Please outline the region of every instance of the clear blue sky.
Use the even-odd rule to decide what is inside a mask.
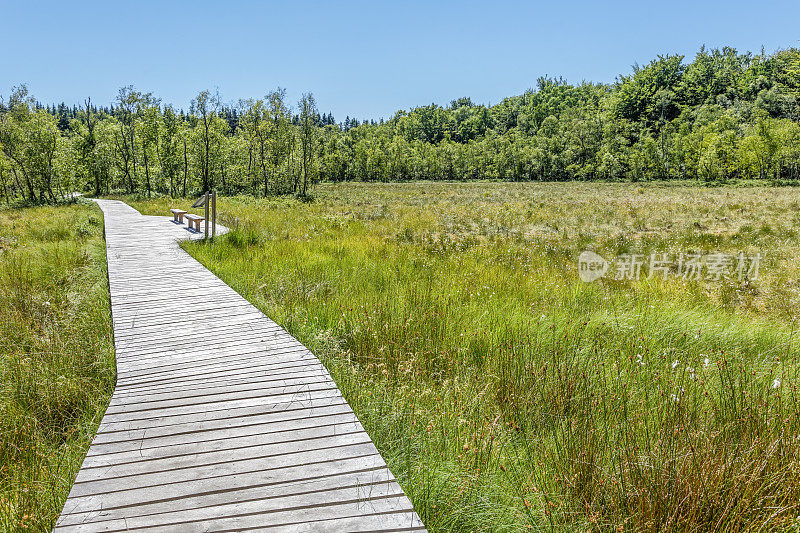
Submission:
[[[278,85],[286,88],[293,104],[304,90],[314,92],[321,112],[332,111],[339,122],[347,115],[361,119],[391,116],[395,110],[467,96],[480,103],[496,103],[504,97],[524,92],[543,74],[560,75],[575,83],[583,80],[609,82],[636,63],[646,63],[658,54],[680,53],[692,58],[701,45],[757,51],[800,46],[800,1],[794,0],[759,2],[736,0],[650,1],[448,2],[315,2],[173,1],[85,2],[0,0],[0,94],[7,96],[14,84],[27,83],[32,94],[43,102],[79,103],[88,95],[98,104],[110,104],[121,86],[132,84],[139,90],[154,92],[163,101],[185,109],[198,90],[218,88],[225,102],[262,95]]]

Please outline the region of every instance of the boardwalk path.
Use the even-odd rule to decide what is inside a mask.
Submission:
[[[185,226],[173,224],[168,217],[145,217],[122,202],[99,200],[105,219],[108,265],[118,373],[116,389],[58,521],[56,531],[248,531],[412,531],[425,530],[410,503],[322,364],[301,344],[178,247],[177,240],[189,236]]]

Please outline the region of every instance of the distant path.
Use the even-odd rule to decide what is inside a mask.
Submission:
[[[118,376],[115,392],[73,486],[55,529],[60,532],[165,531],[277,531],[282,532],[421,531],[425,530],[411,504],[322,364],[310,351],[181,249],[177,241],[190,235],[185,226],[172,223],[171,217],[145,217],[121,201],[97,200],[104,213],[109,276]]]

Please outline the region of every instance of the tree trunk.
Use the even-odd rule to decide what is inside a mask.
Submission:
[[[10,201],[9,197],[5,180],[5,178],[3,178],[2,181],[3,189],[3,193],[7,203],[7,206],[10,202]]]
[[[132,166],[133,175],[131,179],[131,183],[132,193],[135,185],[134,180],[138,179],[137,178],[137,166],[134,141],[135,139],[134,127],[135,126],[131,125],[130,136],[130,152],[131,156]]]
[[[146,151],[145,152],[143,157],[144,159],[145,170],[146,176],[146,181],[147,193],[149,199],[151,196],[151,186],[150,182],[149,173],[148,159]]]
[[[203,172],[204,172],[203,183],[203,190],[205,191],[209,190],[209,181],[210,159],[210,147],[209,128],[206,116],[204,118],[204,124],[205,136],[204,140],[205,144],[205,158]]]
[[[183,140],[184,150],[184,172],[182,192],[182,196],[185,197],[186,195],[186,189],[188,174],[188,161],[187,144],[185,139]]]
[[[223,191],[226,189],[225,180],[224,161],[220,163],[221,179],[221,186]]]

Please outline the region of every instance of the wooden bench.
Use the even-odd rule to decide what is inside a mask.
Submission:
[[[195,227],[194,229],[199,232],[200,230],[200,223],[205,220],[204,217],[192,214],[186,214],[187,222],[191,230],[193,223]]]
[[[176,222],[183,223],[183,218],[187,213],[188,212],[183,210],[177,209],[170,209],[170,210],[173,215],[175,223]]]

